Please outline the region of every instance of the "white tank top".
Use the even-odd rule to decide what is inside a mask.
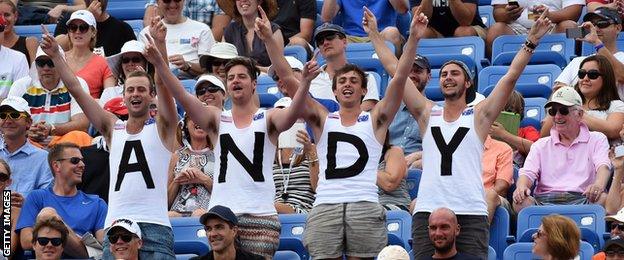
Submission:
[[[272,173],[272,169],[276,148],[269,139],[267,128],[268,111],[258,110],[254,115],[250,126],[240,129],[235,126],[232,116],[231,111],[223,111],[220,117],[219,138],[214,149],[215,161],[215,167],[212,193],[209,208],[218,205],[229,207],[236,214],[271,215],[277,214],[274,204],[275,188]]]
[[[163,145],[159,136],[156,121],[152,118],[146,123],[139,134],[128,134],[126,130],[126,122],[120,120],[115,123],[112,133],[109,161],[110,171],[109,200],[107,217],[105,223],[105,227],[109,227],[115,219],[123,217],[134,219],[135,221],[169,226],[167,193],[168,167],[171,156],[171,152]]]
[[[354,126],[343,126],[338,111],[327,116],[317,147],[319,162],[319,178],[314,205],[325,204],[357,202],[361,201],[378,202],[377,170],[380,159],[382,148],[374,133],[373,123],[369,112],[361,112]]]
[[[484,198],[485,194],[482,181],[482,168],[481,164],[483,149],[483,143],[476,133],[474,125],[474,108],[470,107],[465,109],[457,120],[453,122],[445,122],[443,116],[443,108],[436,105],[431,112],[428,125],[423,140],[423,173],[421,178],[415,212],[431,212],[440,207],[446,207],[461,215],[487,215],[487,206]]]

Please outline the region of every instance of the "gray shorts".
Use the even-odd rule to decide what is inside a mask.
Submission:
[[[352,203],[330,204],[322,204],[313,207],[308,216],[304,237],[304,245],[309,252],[313,259],[322,259],[342,257],[344,252],[347,256],[366,258],[375,257],[387,245],[387,233],[385,225],[386,217],[386,211],[379,203],[367,202],[356,202]]]
[[[489,228],[487,216],[469,215],[457,215],[458,221],[460,225],[460,233],[456,240],[457,251],[479,257],[481,259],[488,259]],[[428,220],[430,213],[424,212],[419,212],[413,215],[412,222],[412,231],[413,241],[412,246],[414,254],[414,259],[419,259],[434,255],[434,248],[432,243],[429,238],[428,229]]]

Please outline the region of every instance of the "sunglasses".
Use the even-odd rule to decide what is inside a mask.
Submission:
[[[211,66],[213,66],[217,67],[223,65],[225,65],[228,61],[229,60],[217,59],[213,59],[211,63]]]
[[[109,235],[108,238],[111,244],[117,243],[120,238],[123,242],[128,243],[132,240],[133,236],[134,235],[128,234],[117,234],[113,235]]]
[[[164,2],[162,3],[168,4],[172,2],[172,0],[161,0]],[[173,0],[174,2],[179,3],[183,0]]]
[[[203,87],[198,87],[195,92],[196,92],[196,96],[201,96],[205,94],[207,92],[211,93],[215,93],[223,89],[221,89],[221,88],[212,84],[207,85],[209,86]]]
[[[80,31],[80,33],[85,33],[89,30],[90,26],[88,24],[84,23],[83,23],[79,25],[73,24],[69,24],[68,29],[70,32],[75,33],[78,31]]]
[[[601,29],[607,28],[608,27],[613,24],[608,20],[598,20],[600,21],[593,22],[591,23],[595,26]]]
[[[316,40],[316,44],[317,46],[321,46],[325,41],[326,40],[331,41],[335,39],[340,35],[336,33],[330,33],[332,34],[327,34],[323,36],[318,37]]]
[[[10,178],[8,174],[1,172],[0,173],[0,182],[6,182]]]
[[[139,63],[143,61],[144,60],[140,57],[134,56],[136,57],[123,57],[121,60],[123,64],[126,64],[131,62],[134,63]]]
[[[0,112],[0,119],[4,120],[8,118],[15,120],[17,120],[23,118],[27,118],[28,116],[28,114],[23,112],[13,111],[9,112]]]
[[[84,158],[78,157],[73,157],[69,158],[62,158],[55,161],[60,161],[69,160],[70,163],[74,165],[76,165],[80,163],[80,162],[84,162]]]
[[[549,115],[554,117],[558,111],[561,115],[565,116],[569,114],[570,112],[570,108],[568,107],[562,106],[557,109],[553,107],[551,107],[548,109],[548,113]]]
[[[602,76],[602,74],[597,70],[591,70],[587,71],[583,69],[579,69],[578,74],[579,79],[584,79],[586,75],[590,78],[589,79],[595,80],[596,79],[600,76]]]
[[[611,226],[612,231],[613,229],[618,228],[618,230],[623,231],[624,231],[624,223],[612,223]]]
[[[62,239],[57,237],[57,238],[39,237],[36,240],[38,244],[39,244],[42,246],[47,246],[50,241],[52,245],[53,246],[60,246],[62,243]]]
[[[50,59],[36,59],[35,62],[36,66],[42,68],[47,65],[50,68],[54,68],[54,62]]]

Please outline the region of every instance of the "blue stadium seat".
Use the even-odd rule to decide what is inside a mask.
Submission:
[[[409,169],[408,171],[408,175],[406,180],[410,197],[412,200],[417,197],[419,188],[420,178],[421,180],[422,171],[418,169]]]
[[[482,21],[488,28],[493,24],[495,23],[495,21],[493,15],[493,6],[489,5],[481,5],[483,6],[478,6],[478,11]]]
[[[534,259],[538,259],[537,256],[532,254],[532,248],[534,243],[530,242],[518,242],[520,243],[515,243],[511,245],[505,250],[504,254],[503,259],[508,260],[519,260]],[[581,241],[580,250],[579,254],[581,260],[591,260],[594,253],[593,247],[587,242]]]
[[[497,254],[495,250],[490,246],[488,246],[488,260],[497,260]]]
[[[203,255],[209,252],[210,248],[203,225],[199,221],[199,217],[186,217],[182,218],[170,218],[174,237],[174,252],[176,255],[183,254],[188,254]]]
[[[285,251],[279,251],[275,252],[275,254],[273,258],[275,260],[299,260],[301,259],[299,255],[296,252],[288,250],[283,250]]]
[[[524,97],[538,97],[549,98],[552,92],[552,88],[544,84],[530,83],[519,83],[515,85],[515,90],[519,91]],[[484,91],[479,93],[487,96],[491,93],[495,86],[496,85],[489,85]]]
[[[257,81],[256,90],[258,94],[264,93],[276,95],[281,97],[281,95],[278,88],[277,89],[277,84],[272,78],[265,74],[261,74],[257,79]]]
[[[145,6],[146,2],[145,0],[109,0],[108,2],[107,9],[108,13],[114,17],[120,20],[141,19],[143,18],[145,10]]]
[[[409,241],[411,238],[411,222],[412,218],[410,214],[406,211],[400,210],[393,210],[391,211],[387,211],[386,224],[387,231],[388,235],[388,245],[398,245],[405,248],[408,252],[411,248]]]
[[[500,206],[496,209],[494,217],[490,226],[490,231],[489,246],[495,249],[495,250],[501,258],[502,254],[507,246],[508,246],[509,242],[513,242],[514,237],[509,235],[510,229],[510,216],[507,210]]]
[[[272,94],[264,93],[258,93],[260,103],[260,107],[263,108],[273,108],[274,103],[280,99],[276,96]]]
[[[595,251],[599,251],[601,249],[600,244],[600,238],[598,234],[597,234],[593,231],[589,229],[584,227],[580,227],[581,235],[581,240],[586,242],[590,244],[593,248]],[[526,230],[522,233],[522,234],[517,240],[517,242],[532,242],[533,240],[533,234],[535,234],[538,230],[538,228],[531,228]]]
[[[528,125],[532,125],[539,131],[541,128],[541,122],[546,116],[546,111],[544,107],[547,101],[547,98],[537,97],[531,98],[524,98],[525,104],[524,113],[524,117],[521,123],[521,128]]]
[[[20,36],[31,37],[35,37],[39,41],[41,40],[43,32],[41,28],[41,25],[16,25],[18,26],[14,26],[16,34]],[[45,25],[50,34],[53,34],[55,30],[56,26],[56,24],[47,24]]]
[[[440,88],[439,79],[440,69],[432,69],[431,72],[431,78],[428,83],[425,87],[424,92],[426,97],[431,100],[434,101],[443,101],[444,97],[442,93]]]
[[[478,0],[478,5],[481,6],[486,6],[491,5],[491,0]]]
[[[192,94],[195,95],[195,85],[197,81],[193,79],[188,79],[186,80],[180,80],[184,88],[187,92]]]
[[[519,84],[540,84],[552,87],[555,79],[561,73],[561,69],[557,65],[549,64],[543,64],[539,65],[527,65],[517,82]],[[479,74],[478,87],[478,93],[484,93],[487,87],[491,85],[496,85],[496,84],[508,70],[508,66],[490,66],[482,69]]]
[[[280,241],[278,251],[282,251],[287,250],[296,252],[300,257],[302,259],[309,259],[309,254],[303,245],[303,236],[305,229],[307,214],[279,214],[278,216],[281,224],[281,228]]]
[[[396,24],[397,28],[402,35],[407,39],[409,36],[409,29],[411,21],[412,15],[411,16],[411,11],[406,12],[408,13],[398,15]]]
[[[536,56],[531,59],[531,64],[543,64],[549,62],[555,64],[559,64],[566,63],[558,67],[564,67],[571,58],[575,57],[575,40],[566,38],[564,34],[550,34],[545,36],[541,39],[536,51]],[[492,47],[492,64],[495,65],[505,64],[512,59],[516,52],[519,50],[526,40],[526,35],[501,35],[494,40]],[[548,55],[547,52],[554,52]],[[553,54],[558,52],[558,55]]]
[[[574,220],[579,228],[585,228],[593,232],[598,236],[599,244],[600,249],[604,243],[603,238],[597,235],[605,233],[605,210],[602,206],[594,204],[588,204],[586,205],[566,205],[544,206],[533,206],[525,208],[519,212],[517,226],[517,237],[520,238],[531,228],[537,228],[540,226],[542,217],[555,213],[566,216]]]
[[[284,49],[284,56],[292,56],[296,58],[304,64],[307,62],[307,54],[306,50],[302,46],[296,45],[292,45],[290,46],[286,46]]]
[[[364,58],[373,58],[378,59],[377,53],[376,53],[372,43],[368,42],[366,43],[349,43],[346,48],[345,53],[347,59]],[[325,58],[321,55],[317,55],[317,60],[320,65],[325,64]],[[385,41],[386,45],[394,54],[395,49],[393,43],[392,45],[389,41]]]
[[[379,74],[380,78],[376,78],[378,84],[378,88],[380,96],[380,98],[384,96],[385,92],[388,82],[388,74],[383,67],[383,66],[379,60],[375,58],[348,58],[348,62],[357,65],[365,71],[370,71],[375,72]]]
[[[317,14],[320,14],[322,10],[323,2],[323,0],[316,0],[317,12]]]
[[[459,54],[468,56],[472,58],[477,66],[478,71],[482,66],[490,64],[485,58],[485,43],[480,37],[474,36],[469,37],[453,37],[447,38],[425,39],[419,41],[417,53],[426,56],[433,54],[442,54],[446,55],[451,54]]]
[[[372,75],[377,83],[377,87],[379,95],[380,95],[380,100],[384,95],[385,97],[385,92],[387,88],[387,85],[382,86],[383,79],[382,78],[377,72],[373,71],[366,71],[367,74]]]
[[[178,255],[177,253],[176,258],[176,260],[188,260],[192,258],[197,256],[198,255],[192,254],[180,254]]]
[[[558,66],[563,69],[568,64],[568,60],[563,56],[559,53],[552,51],[536,50],[534,54],[531,57],[529,64],[535,65],[536,64],[554,64]],[[510,65],[514,58],[518,50],[511,52],[504,52],[500,53],[495,56],[493,55],[492,65],[502,65],[506,66]]]
[[[139,19],[135,20],[125,20],[124,22],[128,23],[132,28],[134,32],[138,39],[138,37],[140,32],[143,28],[143,20]]]

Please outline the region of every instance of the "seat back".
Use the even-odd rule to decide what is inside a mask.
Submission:
[[[542,97],[532,97],[528,98],[524,98],[525,104],[524,113],[524,117],[521,123],[522,128],[527,125],[533,125],[537,130],[541,130],[541,122],[546,116],[546,111],[544,106],[548,100]]]
[[[409,193],[412,200],[417,197],[418,193],[420,180],[422,173],[422,171],[418,169],[409,169],[408,171],[408,175],[406,181]]]
[[[41,41],[42,36],[43,32],[41,28],[41,25],[15,25],[14,29],[17,35],[22,36],[29,37],[33,37],[37,38],[38,41]],[[50,34],[53,34],[55,30],[56,26],[56,24],[45,24],[46,28]]]
[[[510,225],[510,216],[507,210],[499,205],[496,210],[491,224],[490,225],[490,231],[489,246],[492,247],[501,257],[503,253],[508,245],[508,240],[514,238],[509,235]]]
[[[302,259],[309,259],[309,254],[303,245],[303,236],[305,229],[307,214],[279,214],[278,216],[281,224],[281,228],[280,241],[278,251],[288,250],[296,252],[300,257]]]
[[[398,245],[404,248],[409,251],[411,248],[409,241],[411,238],[411,226],[412,218],[410,214],[406,211],[400,210],[392,210],[387,212],[386,221],[386,225],[388,236],[388,245]]]
[[[493,17],[493,6],[489,5],[482,5],[478,6],[478,11],[482,21],[484,25],[489,28],[495,21]]]
[[[549,86],[551,89],[555,79],[561,73],[561,69],[557,65],[549,64],[543,64],[539,65],[527,65],[517,82],[517,84],[536,84]],[[485,93],[485,90],[491,85],[496,85],[500,79],[504,76],[509,69],[509,66],[490,66],[482,69],[479,74],[478,87],[478,93]]]
[[[447,38],[425,39],[419,41],[417,53],[421,55],[426,56],[433,54],[457,54],[466,55],[472,58],[476,64],[481,64],[485,59],[485,44],[482,38],[475,36],[468,37],[453,37]]]
[[[538,259],[538,257],[532,254],[532,250],[534,243],[530,242],[518,242],[511,245],[505,250],[504,254],[503,259],[508,260],[519,260],[534,259]],[[590,244],[581,240],[579,255],[581,260],[591,260],[594,253],[594,250]]]
[[[289,45],[284,48],[284,56],[293,56],[304,64],[307,62],[307,54],[306,50],[302,46],[296,45]]]
[[[575,56],[575,43],[574,39],[566,38],[565,34],[561,33],[556,34],[547,34],[541,39],[536,49],[538,51],[552,51],[560,54],[568,61]],[[506,52],[511,52],[515,53],[522,48],[522,44],[524,44],[526,40],[526,35],[501,35],[495,39],[492,45],[492,57],[495,57],[501,53]]]
[[[114,17],[120,20],[138,19],[142,19],[144,15],[145,11],[145,5],[146,1],[142,0],[109,0],[107,6],[107,12]]]
[[[176,255],[185,254],[203,255],[209,252],[210,248],[203,225],[199,221],[199,217],[182,217],[178,218],[170,218],[174,239],[174,252]]]
[[[288,250],[282,250],[284,251],[279,251],[275,252],[275,254],[273,258],[275,260],[299,260],[301,259],[299,255],[296,252]]]

